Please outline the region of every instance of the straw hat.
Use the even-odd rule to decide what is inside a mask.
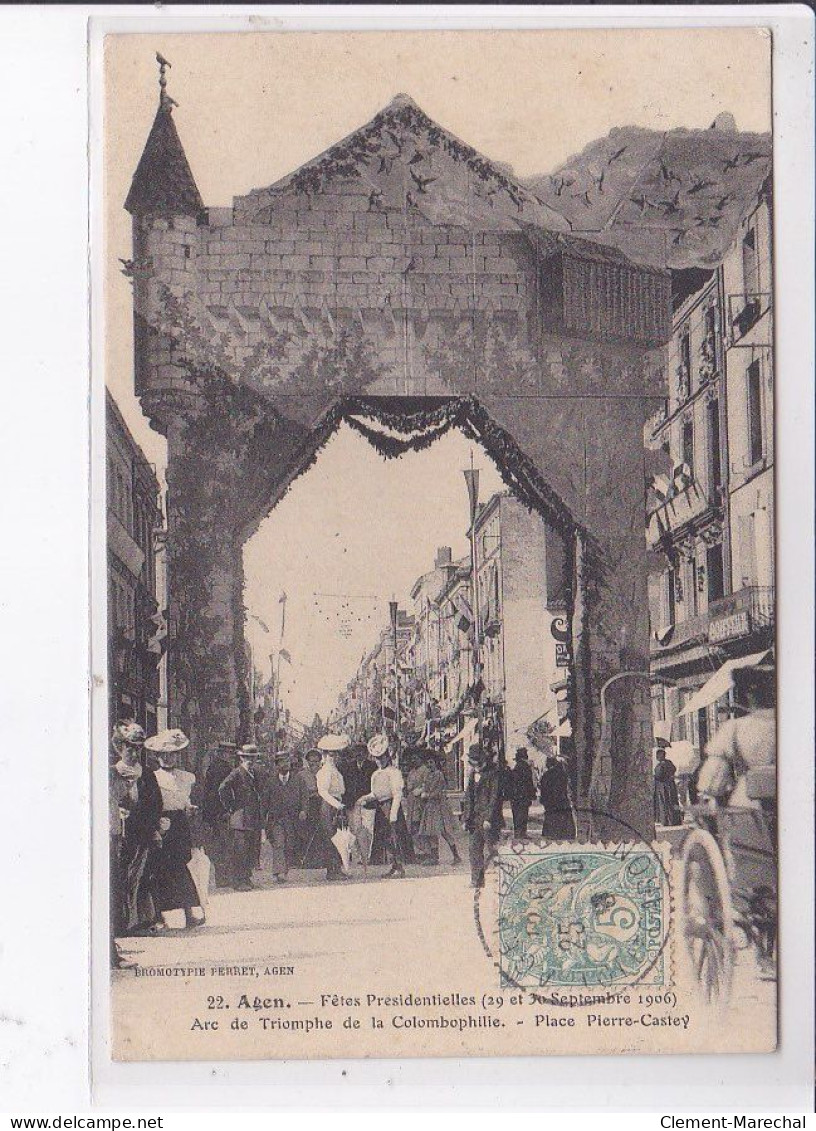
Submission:
[[[259,758],[263,756],[255,743],[249,743],[241,746],[239,753],[240,757]]]
[[[317,747],[321,752],[334,753],[344,750],[349,746],[349,740],[347,736],[342,734],[327,734],[318,741]]]
[[[157,734],[146,739],[144,743],[145,748],[156,753],[172,753],[181,751],[189,745],[189,740],[181,729],[170,729],[161,731]]]
[[[369,741],[367,745],[368,751],[372,758],[379,759],[383,757],[389,753],[389,745],[387,736],[382,733],[373,736]]]
[[[134,722],[123,722],[116,725],[113,731],[112,740],[112,745],[117,752],[121,751],[123,746],[139,747],[145,744],[145,733],[142,727]]]

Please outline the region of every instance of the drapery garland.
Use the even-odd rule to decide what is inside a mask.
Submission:
[[[342,397],[325,415],[298,456],[293,460],[292,469],[269,503],[269,507],[276,505],[298,479],[314,465],[320,453],[341,424],[346,423],[366,439],[384,459],[394,459],[410,451],[423,451],[453,428],[459,428],[467,437],[480,444],[496,465],[503,482],[528,509],[540,514],[568,543],[578,535],[585,545],[588,579],[596,586],[603,575],[603,555],[599,544],[574,517],[567,506],[545,480],[532,460],[522,452],[511,435],[494,420],[475,397],[354,397]],[[368,421],[389,431],[380,431]]]

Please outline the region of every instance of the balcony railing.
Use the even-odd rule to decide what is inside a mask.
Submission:
[[[687,486],[673,494],[650,511],[647,517],[647,541],[650,546],[655,546],[664,538],[671,537],[689,523],[699,518],[710,510],[716,510],[722,506],[722,495],[715,490],[710,498],[704,493],[696,482],[691,481]]]
[[[728,295],[729,320],[731,345],[735,343],[749,332],[770,309],[771,301],[771,293],[738,293]]]
[[[775,622],[775,591],[773,587],[748,586],[711,604],[709,608],[709,642],[716,643],[731,641],[763,631],[772,630]]]

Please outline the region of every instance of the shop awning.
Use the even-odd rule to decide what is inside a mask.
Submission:
[[[729,660],[723,664],[695,694],[685,704],[679,715],[685,715],[709,706],[728,693],[733,687],[733,673],[738,669],[757,666],[768,656],[770,649],[765,651]]]

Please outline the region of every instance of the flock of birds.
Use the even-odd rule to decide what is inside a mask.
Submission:
[[[679,244],[691,229],[718,228],[725,218],[727,208],[736,198],[735,191],[723,191],[729,174],[767,158],[765,153],[754,151],[738,151],[721,160],[720,176],[713,180],[710,168],[704,172],[691,172],[690,182],[685,181],[661,156],[647,187],[636,187],[614,208],[613,217],[629,202],[638,208],[638,221],[647,223],[652,219],[674,221],[672,243]],[[548,181],[555,197],[581,202],[587,210],[596,204],[600,196],[607,194],[608,182],[616,165],[630,149],[629,145],[623,145],[610,153],[602,166],[590,165],[585,172],[565,171],[552,175]],[[587,173],[591,184],[585,184]],[[644,181],[642,174],[636,180]]]

